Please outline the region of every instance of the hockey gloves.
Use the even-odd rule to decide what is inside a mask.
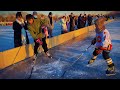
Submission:
[[[102,47],[102,46],[98,48],[101,50],[108,50],[108,51],[112,50],[112,44],[109,44],[107,48],[106,47]]]
[[[37,40],[36,38],[36,42],[40,44],[41,46],[43,43],[39,37]]]
[[[50,36],[48,35],[48,31],[47,27],[43,26],[40,28],[42,29],[42,33],[44,33],[46,37]]]
[[[103,50],[97,49],[96,47],[95,52],[98,56],[99,53],[100,55]]]

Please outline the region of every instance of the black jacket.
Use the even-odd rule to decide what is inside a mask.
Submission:
[[[22,42],[21,35],[22,34],[21,31],[23,27],[18,23],[15,21],[13,23],[14,37],[14,46],[17,47],[22,46]],[[29,44],[29,41],[28,36],[26,31],[26,34],[27,44]],[[27,30],[27,24],[25,24],[24,29]]]

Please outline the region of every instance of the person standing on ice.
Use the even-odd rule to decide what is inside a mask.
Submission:
[[[65,16],[63,16],[60,21],[61,23],[61,30],[62,28],[61,33],[62,34],[67,33],[67,29],[66,20]]]
[[[77,27],[78,29],[82,28],[81,22],[82,20],[82,14],[80,14],[78,18],[78,23]]]
[[[34,60],[38,59],[37,58],[38,52],[38,48],[41,44],[43,48],[46,55],[50,58],[52,58],[49,52],[48,51],[47,43],[46,42],[46,38],[44,33],[47,28],[47,27],[51,26],[48,24],[50,24],[49,20],[47,18],[43,19],[34,19],[33,15],[30,14],[26,15],[26,19],[28,23],[28,26],[27,26],[30,33],[34,40],[35,45],[34,48]]]
[[[21,12],[17,12],[16,15],[16,19],[13,23],[14,37],[14,47],[18,47],[23,45],[24,44],[29,44],[29,41],[27,33],[25,30],[26,30],[25,25],[25,23],[22,16]],[[25,36],[23,36],[23,31],[24,33]]]
[[[74,17],[73,15],[75,14],[71,13],[70,17],[69,15],[70,21],[70,31],[74,31],[75,24]]]
[[[84,18],[83,19],[84,23],[84,27],[86,27],[87,17],[86,13],[85,15],[84,13]]]
[[[115,67],[113,62],[109,55],[110,51],[112,50],[112,46],[111,39],[109,31],[105,28],[104,24],[104,20],[105,22],[106,18],[99,18],[99,19],[95,21],[95,25],[96,27],[95,32],[96,30],[96,36],[92,41],[91,43],[92,45],[96,44],[96,47],[93,53],[93,55],[91,59],[92,60],[89,60],[88,64],[92,64],[96,59],[98,55],[102,53],[103,57],[106,61],[108,66],[108,69],[106,71],[106,75],[114,75],[115,73]]]
[[[34,19],[38,19],[38,16],[36,11],[34,11],[33,14]],[[46,29],[45,35],[47,39],[49,37],[48,33],[48,29]],[[41,20],[43,18],[44,20],[44,15],[41,15]]]
[[[33,13],[34,19],[35,19],[39,18],[37,16],[37,12],[35,10]]]
[[[88,20],[88,25],[89,27],[92,23],[92,17],[89,13],[87,18]]]
[[[50,27],[48,29],[50,38],[51,37],[53,37],[52,33],[54,26],[53,16],[51,15],[53,15],[52,12],[49,12],[48,16],[50,23]]]

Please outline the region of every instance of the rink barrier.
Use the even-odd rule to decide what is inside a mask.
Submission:
[[[34,52],[33,54],[34,43],[32,44],[24,45],[20,47],[15,48],[1,52],[0,53],[0,70],[12,65],[28,58],[32,56],[33,56]],[[93,31],[95,29],[95,25],[90,25],[92,26],[85,27],[71,32],[64,34],[53,37],[46,40],[47,44],[48,44],[48,48],[51,48],[63,43],[74,38],[84,34],[86,35],[89,31]],[[106,22],[104,23],[106,24],[113,21],[114,20],[110,20]],[[40,46],[40,50],[43,51],[43,50]]]

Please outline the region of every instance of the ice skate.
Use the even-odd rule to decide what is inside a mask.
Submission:
[[[115,72],[115,67],[113,65],[112,67],[108,67],[108,69],[106,71],[106,75],[109,76],[117,74]]]
[[[92,64],[95,60],[96,59],[92,59],[88,61],[88,64]]]
[[[33,59],[33,63],[37,58],[37,54],[34,54]]]
[[[52,57],[49,52],[46,52],[46,54],[49,58],[53,58]]]

